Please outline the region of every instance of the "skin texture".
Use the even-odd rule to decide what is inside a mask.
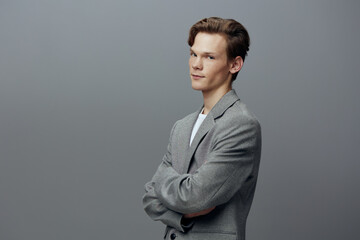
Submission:
[[[186,214],[182,217],[187,218],[191,218],[199,216],[208,214],[209,213],[215,209],[215,207],[211,207],[213,208],[206,209],[202,211],[196,213]]]
[[[192,87],[195,90],[202,91],[204,100],[204,110],[203,114],[207,114],[220,98],[233,88],[231,79],[232,75],[240,70],[243,64],[242,58],[238,56],[234,59],[228,59],[226,51],[227,45],[226,39],[223,35],[210,33],[201,32],[196,35],[193,46],[190,49],[189,68]],[[187,219],[207,214],[214,210],[215,206],[196,213],[186,214],[183,217]]]
[[[190,51],[189,66],[192,89],[202,91],[204,100],[204,114],[207,114],[220,98],[233,88],[231,79],[233,73],[239,72],[243,64],[242,58],[238,56],[234,59],[228,59],[226,51],[227,43],[225,37],[220,34],[216,34],[200,32],[196,35],[193,46],[191,46]]]

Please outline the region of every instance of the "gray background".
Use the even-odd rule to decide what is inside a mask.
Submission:
[[[141,201],[144,183],[151,178],[165,151],[171,127],[175,121],[196,110],[202,103],[202,94],[191,89],[187,62],[189,54],[186,42],[189,27],[202,17],[215,16],[237,19],[248,28],[252,42],[248,58],[234,85],[240,97],[261,121],[263,132],[263,154],[257,190],[247,226],[248,240],[311,239],[353,239],[359,236],[360,195],[359,191],[360,119],[359,99],[360,61],[359,0],[320,0],[298,1],[294,0],[222,1],[117,1],[113,0],[55,1],[32,1],[0,0],[0,236],[0,240],[105,239],[161,239],[163,231],[162,223],[151,221],[143,211]]]

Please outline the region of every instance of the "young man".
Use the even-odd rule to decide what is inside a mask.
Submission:
[[[245,28],[234,20],[211,17],[203,19],[192,26],[189,35],[190,55],[189,64],[192,89],[202,91],[204,103],[197,111],[176,122],[172,128],[166,154],[151,181],[145,185],[145,194],[143,198],[143,203],[146,213],[154,220],[162,221],[166,226],[164,239],[240,240],[245,238],[245,229],[246,221],[254,195],[259,166],[261,147],[261,138],[260,125],[254,116],[239,99],[236,93],[232,88],[232,84],[243,65],[249,46],[249,37]]]

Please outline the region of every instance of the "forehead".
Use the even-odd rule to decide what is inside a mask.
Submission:
[[[210,33],[200,32],[196,35],[193,46],[190,48],[194,51],[202,52],[217,53],[219,54],[226,53],[227,42],[224,36],[220,34],[214,33]]]

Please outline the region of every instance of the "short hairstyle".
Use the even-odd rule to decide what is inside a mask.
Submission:
[[[240,56],[244,62],[249,50],[250,38],[246,29],[243,25],[236,21],[232,19],[224,19],[217,17],[211,17],[209,18],[205,18],[201,20],[196,23],[190,28],[188,42],[190,48],[194,43],[196,35],[200,32],[221,34],[226,37],[227,45],[227,55],[228,59],[234,59],[238,56]],[[236,79],[238,72],[232,75],[232,82]]]

